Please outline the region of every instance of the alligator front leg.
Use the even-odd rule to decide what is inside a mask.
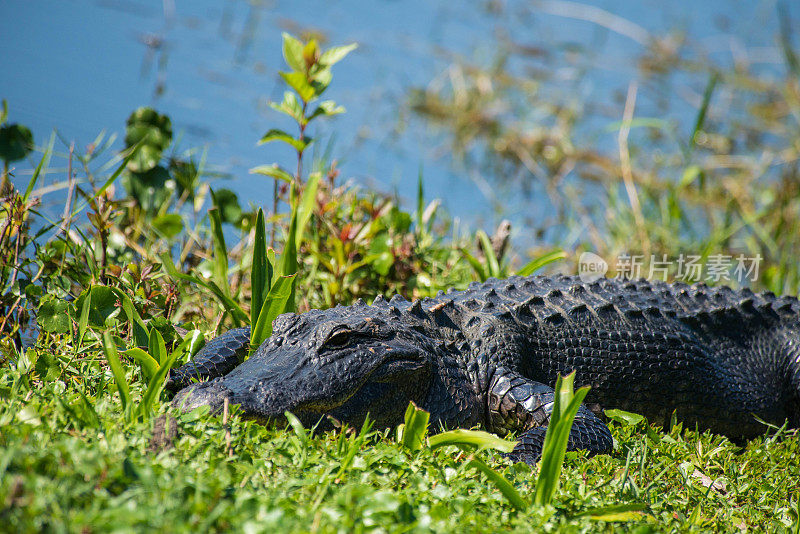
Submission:
[[[197,354],[193,359],[182,366],[170,371],[170,375],[165,387],[168,391],[175,392],[191,384],[192,380],[207,380],[226,375],[242,362],[246,357],[250,341],[250,327],[245,327],[231,330],[209,341]]]
[[[500,367],[495,370],[490,385],[488,396],[488,422],[492,431],[501,435],[514,431],[521,432],[518,437],[518,443],[508,457],[513,460],[534,464],[541,458],[544,439],[554,404],[555,393],[552,387],[530,380],[511,370]],[[567,450],[587,450],[591,454],[607,453],[611,451],[613,441],[608,427],[585,406],[581,405],[575,417],[568,441]]]

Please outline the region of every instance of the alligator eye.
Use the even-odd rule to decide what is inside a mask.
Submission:
[[[342,347],[348,344],[352,338],[353,331],[349,329],[337,329],[329,335],[323,345],[329,348],[335,348]]]

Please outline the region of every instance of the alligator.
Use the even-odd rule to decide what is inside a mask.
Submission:
[[[225,400],[240,405],[244,415],[262,421],[276,421],[288,410],[307,425],[326,424],[332,420],[359,426],[367,416],[380,428],[401,424],[409,401],[430,412],[431,429],[480,426],[502,436],[515,431],[518,440],[510,459],[534,464],[539,458],[553,405],[556,376],[576,371],[575,385],[592,387],[574,419],[567,450],[586,450],[591,454],[611,452],[613,441],[600,408],[616,408],[641,414],[653,422],[667,424],[675,416],[690,428],[707,429],[739,441],[764,433],[768,424],[800,427],[800,305],[797,298],[719,286],[603,278],[587,283],[574,276],[520,276],[471,284],[468,288],[410,302],[397,295],[388,301],[379,295],[371,306],[360,300],[350,306],[281,315],[274,322],[272,335],[247,359],[249,330],[241,327],[214,339],[190,362],[172,372],[166,388],[177,393],[173,402],[188,411],[204,404],[219,411]]]

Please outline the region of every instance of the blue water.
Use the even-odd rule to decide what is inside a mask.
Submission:
[[[574,42],[593,51],[594,63],[586,73],[567,64],[559,72],[578,99],[595,99],[622,108],[612,98],[636,77],[635,60],[644,51],[636,32],[659,34],[678,27],[722,61],[731,61],[731,50],[747,49],[771,68],[780,68],[781,54],[775,40],[778,25],[775,2],[657,0],[588,2],[632,23],[632,34],[621,35],[588,22],[552,13],[567,2],[498,1],[500,13],[488,12],[485,2],[451,2],[435,0],[377,1],[334,0],[314,1],[165,0],[160,2],[118,0],[0,1],[0,97],[9,100],[10,120],[30,126],[40,146],[55,126],[63,138],[85,148],[103,130],[124,134],[124,121],[133,109],[146,104],[170,115],[182,149],[207,147],[208,162],[231,178],[213,185],[235,189],[243,200],[254,205],[271,205],[271,182],[247,173],[252,166],[279,161],[292,168],[290,151],[278,145],[256,146],[257,139],[271,127],[291,128],[291,124],[266,107],[266,100],[278,100],[284,90],[277,73],[282,69],[281,30],[316,29],[328,38],[326,46],[357,42],[360,48],[334,69],[334,81],[326,96],[345,106],[349,112],[323,124],[311,134],[326,143],[331,140],[344,178],[389,192],[396,191],[412,207],[419,168],[423,167],[428,198],[439,197],[447,209],[470,227],[489,226],[505,215],[520,222],[532,211],[544,209],[534,201],[522,200],[512,187],[491,187],[494,205],[454,162],[443,137],[403,109],[407,88],[426,85],[447,66],[446,52],[488,63],[497,49],[496,32],[503,27],[515,41],[545,48]],[[667,112],[689,129],[695,112],[693,106],[677,96]],[[641,88],[639,113],[662,112],[645,88]],[[602,146],[614,143],[615,133],[603,133],[602,120],[592,141]],[[692,91],[701,93],[705,78],[680,80]],[[17,182],[26,182],[31,163],[17,163]],[[63,205],[63,190],[48,194],[45,205]],[[796,21],[800,6],[787,2]],[[64,173],[53,172],[48,180],[64,180]],[[64,159],[53,162],[54,167],[65,167]]]

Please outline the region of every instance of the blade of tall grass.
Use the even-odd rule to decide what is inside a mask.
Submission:
[[[146,380],[150,380],[157,372],[159,364],[149,353],[139,348],[133,348],[124,351],[124,353],[138,363]]]
[[[546,432],[540,464],[540,469],[535,488],[534,504],[544,506],[550,505],[560,483],[560,475],[574,418],[589,389],[588,387],[580,388],[577,392],[573,392],[573,387],[575,372],[563,377],[559,376],[556,382],[554,404]]]
[[[258,322],[251,326],[251,351],[256,349],[272,334],[272,323],[277,316],[281,314],[289,312],[289,305],[293,292],[294,284],[296,275],[293,274],[289,276],[282,276],[277,279],[267,295],[258,316]]]
[[[557,250],[545,254],[533,260],[517,271],[517,275],[524,276],[529,276],[543,267],[549,264],[559,260],[565,259],[568,255],[564,250]]]
[[[529,506],[529,504],[509,481],[504,476],[492,469],[485,463],[481,460],[473,457],[465,465],[465,467],[474,468],[482,472],[500,491],[517,510],[526,510]]]
[[[796,76],[800,79],[800,63],[792,45],[791,38],[791,16],[785,2],[777,2],[776,7],[778,14],[780,33],[780,38],[781,46],[788,69]]]
[[[507,453],[513,451],[516,442],[506,440],[488,432],[460,429],[456,429],[431,436],[428,441],[431,449],[435,449],[447,445],[463,446],[483,448],[489,448]]]
[[[490,277],[500,277],[501,274],[499,262],[495,254],[490,238],[483,230],[479,230],[477,234],[482,246],[487,265],[487,270]]]
[[[153,407],[164,385],[167,372],[170,370],[178,356],[178,352],[176,351],[162,362],[155,374],[150,379],[146,390],[143,396],[139,412],[143,419],[149,419],[153,411]],[[160,334],[154,329],[156,333],[157,338],[161,338]],[[163,347],[163,338],[161,342]]]
[[[129,386],[120,360],[118,354],[116,346],[112,339],[109,331],[103,332],[103,347],[119,393],[123,410],[127,414],[130,404],[130,395]]]
[[[718,73],[714,72],[711,75],[704,91],[702,102],[695,120],[695,122],[692,133],[689,139],[689,156],[695,148],[698,136],[705,124],[711,99],[719,79]]]
[[[220,212],[218,207],[214,207],[209,210],[209,215],[213,244],[214,257],[212,258],[213,270],[213,280],[226,296],[230,296],[230,290],[228,278],[228,254],[223,232]]]
[[[78,335],[77,342],[75,346],[76,351],[82,346],[85,333],[88,327],[89,314],[91,309],[92,291],[92,286],[85,292],[86,296],[81,307],[81,311],[78,322]]]
[[[310,174],[306,183],[304,191],[299,203],[299,208],[296,232],[295,239],[296,247],[300,247],[305,237],[305,231],[314,209],[321,173],[315,172]]]
[[[285,245],[280,261],[279,276],[287,276],[296,274],[298,269],[297,254],[297,244],[296,239],[298,219],[298,208],[296,202],[292,210],[289,228]],[[294,284],[291,285],[291,293],[286,305],[285,312],[293,312],[296,310],[295,301],[295,291]]]
[[[260,207],[257,213],[254,237],[251,271],[251,307],[250,324],[254,325],[258,323],[258,316],[261,310],[269,285],[267,281],[267,269],[268,262],[266,254],[266,231],[263,212]]]
[[[162,366],[167,359],[167,352],[163,338],[160,333],[156,328],[151,328],[149,335],[148,346],[150,355]]]
[[[36,182],[41,174],[43,169],[47,169],[52,155],[55,138],[55,132],[53,132],[48,143],[47,147],[44,151],[43,155],[33,173],[23,196],[23,203],[26,204],[35,187]]]
[[[467,249],[462,247],[459,251],[464,259],[466,259],[477,275],[480,281],[484,283],[488,277],[486,270],[479,260],[472,255]]]

